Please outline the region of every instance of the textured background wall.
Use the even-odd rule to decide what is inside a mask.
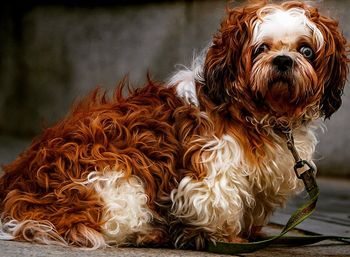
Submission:
[[[2,139],[0,154],[3,161],[8,161],[22,148],[22,144],[16,145],[9,138],[29,138],[40,132],[41,126],[52,124],[64,116],[74,100],[81,97],[98,85],[111,90],[125,74],[129,74],[131,81],[135,84],[142,84],[149,70],[153,78],[165,81],[177,68],[176,64],[190,65],[193,54],[207,46],[216,30],[223,15],[226,1],[150,1],[146,4],[141,1],[119,1],[117,5],[111,1],[81,1],[77,1],[73,4],[69,1],[50,1],[28,1],[24,4],[15,0],[10,3],[0,5],[0,50],[1,54],[0,65],[0,135]],[[346,88],[342,109],[326,122],[328,130],[325,134],[320,134],[320,144],[316,155],[322,173],[328,173],[335,169],[333,173],[343,175],[349,174],[348,163],[350,159],[350,132],[350,124],[348,111],[350,107],[350,89]],[[345,34],[349,39],[350,30],[348,15],[346,11],[350,6],[350,1],[323,0],[318,2],[322,10],[339,19]]]

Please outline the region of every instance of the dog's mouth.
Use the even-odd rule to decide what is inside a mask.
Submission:
[[[261,79],[254,79],[254,89],[259,89],[254,92],[257,105],[263,113],[265,113],[279,117],[293,117],[303,110],[305,106],[307,99],[304,87],[299,78],[297,73],[292,70],[284,72],[280,72],[272,71],[264,76],[261,76]]]
[[[274,78],[269,82],[268,89],[265,96],[265,102],[273,111],[273,112],[281,114],[282,113],[287,113],[291,111],[290,109],[292,108],[291,104],[293,96],[294,87],[291,79],[285,76],[279,76]]]
[[[291,79],[286,76],[278,76],[274,78],[269,82],[269,89],[272,90],[276,89],[276,88],[280,90],[287,90],[292,87],[292,83]]]
[[[291,79],[288,79],[290,78],[284,76],[280,76],[280,77],[273,78],[269,83],[268,87],[268,91],[267,94],[270,95],[271,98],[275,100],[283,99],[285,100],[290,98],[293,89],[293,85]]]

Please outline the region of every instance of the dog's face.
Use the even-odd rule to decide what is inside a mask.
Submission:
[[[338,30],[336,21],[320,15],[317,10],[301,2],[285,2],[280,5],[270,5],[263,3],[229,10],[227,19],[222,22],[220,31],[215,37],[206,57],[204,75],[206,82],[205,90],[214,103],[218,105],[240,102],[249,113],[256,119],[261,119],[269,116],[283,123],[298,120],[308,120],[321,116],[330,117],[341,105],[341,96],[345,84],[347,73],[346,41]]]
[[[295,112],[295,108],[303,109],[305,104],[314,104],[316,99],[310,97],[319,95],[321,87],[318,86],[318,77],[314,65],[316,54],[324,43],[323,35],[315,25],[306,18],[304,9],[294,8],[287,10],[267,7],[259,10],[258,19],[255,23],[252,41],[253,55],[251,60],[252,64],[249,80],[250,87],[256,99],[264,102],[272,112],[278,115]]]

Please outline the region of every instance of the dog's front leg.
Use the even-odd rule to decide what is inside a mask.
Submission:
[[[191,245],[200,250],[204,245],[205,241],[211,240],[215,241],[240,242],[245,241],[239,236],[243,227],[245,204],[240,191],[237,186],[230,184],[232,182],[223,177],[217,179],[211,183],[206,178],[201,181],[192,179],[189,177],[184,177],[180,182],[178,188],[172,191],[171,198],[173,203],[172,210],[172,215],[177,222],[175,221],[177,227],[174,240],[175,246],[181,248]]]

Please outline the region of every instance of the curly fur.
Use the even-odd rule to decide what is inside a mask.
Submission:
[[[303,158],[311,162],[317,141],[315,131],[319,125],[317,119],[321,117],[329,118],[339,107],[347,73],[346,40],[338,30],[336,21],[321,15],[315,8],[297,1],[274,5],[262,0],[257,4],[230,9],[212,43],[202,56],[195,60],[192,68],[179,71],[166,85],[148,80],[147,84],[123,97],[122,92],[128,81],[122,81],[111,99],[97,89],[74,107],[70,114],[55,126],[45,129],[15,161],[3,167],[5,173],[0,179],[0,240],[23,240],[44,243],[99,248],[109,245],[142,245],[204,248],[206,242],[220,240],[230,242],[249,238],[258,227],[265,225],[275,208],[283,205],[289,197],[303,189],[293,172],[293,159],[286,146],[283,129],[293,129],[296,147]],[[264,22],[273,22],[275,13],[288,16],[291,20],[290,31],[300,31],[300,34],[274,41],[282,32],[270,37]],[[282,52],[294,60],[294,66],[282,76],[273,65],[273,60]],[[315,50],[315,58],[309,61],[299,53],[300,38]],[[269,44],[261,51],[257,50],[264,44]]]

